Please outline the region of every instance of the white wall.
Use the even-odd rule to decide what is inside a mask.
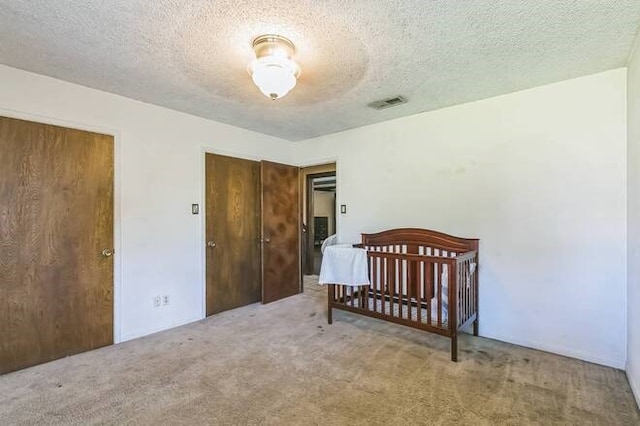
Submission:
[[[203,203],[203,147],[211,151],[247,158],[291,162],[291,143],[282,140],[76,85],[6,67],[0,65],[0,114],[112,134],[116,136],[116,274],[115,291],[116,341],[129,339],[203,318],[204,299],[203,268],[203,215],[191,216],[191,203]],[[170,305],[159,308],[153,308],[152,297],[161,294],[170,295]]]
[[[628,143],[627,147],[628,199],[628,250],[627,311],[627,374],[636,398],[640,406],[640,39],[637,39],[632,57],[628,67]]]
[[[398,227],[425,227],[464,237],[481,238],[480,301],[480,331],[485,336],[622,368],[625,364],[626,244],[626,74],[624,68],[556,84],[373,125],[298,143],[294,149],[294,157],[299,164],[309,164],[331,156],[338,159],[338,204],[347,204],[347,215],[337,215],[340,241],[359,241],[359,233]]]

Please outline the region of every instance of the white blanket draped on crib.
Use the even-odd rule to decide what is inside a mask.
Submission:
[[[352,286],[370,285],[366,250],[358,248],[354,248],[348,244],[339,244],[326,247],[323,256],[319,279],[319,284],[338,284]]]

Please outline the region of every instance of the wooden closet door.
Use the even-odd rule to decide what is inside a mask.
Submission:
[[[263,240],[262,261],[262,302],[267,303],[300,293],[301,289],[300,248],[300,216],[299,185],[299,167],[262,161],[261,165],[262,175],[262,236]]]
[[[206,271],[206,312],[207,316],[230,309],[257,302],[261,299],[260,278],[260,163],[253,161],[211,154],[206,154]]]
[[[113,137],[105,135],[19,120],[0,117],[0,374],[103,346],[113,343],[113,188]]]

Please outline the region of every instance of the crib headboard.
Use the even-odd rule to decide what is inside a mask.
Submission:
[[[362,233],[362,246],[367,249],[384,248],[394,248],[390,251],[394,252],[398,251],[411,254],[427,254],[426,249],[435,250],[449,257],[452,257],[466,252],[478,250],[479,240],[462,238],[431,230],[415,228],[398,228],[383,231],[378,233],[366,234]],[[436,255],[430,252],[429,255]]]

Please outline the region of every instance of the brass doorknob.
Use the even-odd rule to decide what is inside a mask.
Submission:
[[[215,247],[216,247],[216,243],[212,241],[208,241],[210,242],[207,242],[207,246],[212,248]]]
[[[108,257],[112,256],[113,252],[115,252],[111,249],[103,249],[101,253],[104,257]]]

